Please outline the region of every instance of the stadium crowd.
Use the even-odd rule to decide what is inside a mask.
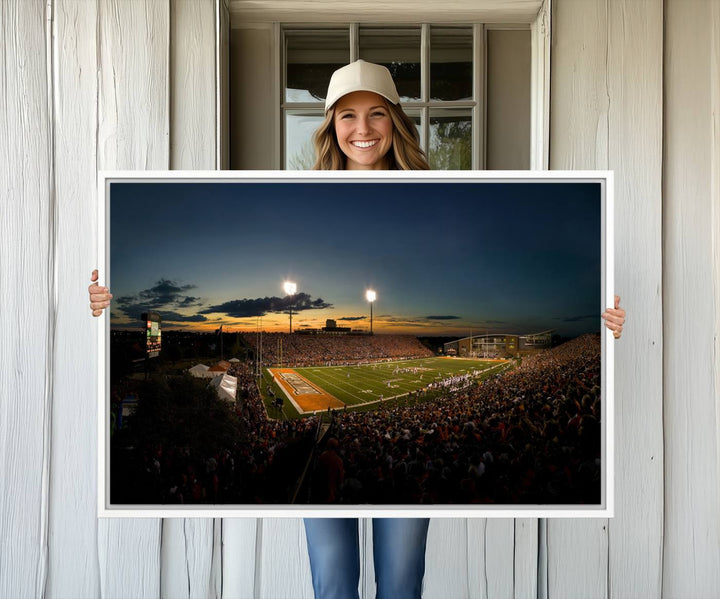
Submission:
[[[437,385],[436,398],[417,400],[428,392],[412,394],[396,407],[381,406],[373,412],[335,410],[330,430],[313,454],[317,457],[298,503],[393,504],[493,503],[514,504],[599,503],[600,490],[600,337],[587,335],[532,357],[526,357],[518,368],[495,376],[477,385],[470,377],[454,376]],[[315,449],[320,424],[318,416],[287,421],[269,418],[249,364],[236,362],[229,372],[238,382],[235,410],[241,432],[228,447],[199,455],[182,446],[146,448],[143,452],[142,479],[135,482],[143,488],[143,503],[288,503],[293,498],[307,461]]]
[[[537,356],[525,359],[520,367],[476,385],[417,404],[369,412],[337,412],[330,432],[338,445],[334,450],[342,463],[343,476],[332,494],[339,503],[404,504],[427,503],[496,503],[519,504],[598,503],[600,498],[600,348],[598,336],[586,335]],[[313,473],[321,480],[328,479],[321,465]]]
[[[236,413],[243,420],[248,434],[238,440],[235,446],[228,450],[232,458],[232,468],[223,481],[223,503],[289,503],[300,474],[313,448],[318,430],[319,418],[314,416],[296,420],[278,420],[268,418],[267,410],[260,396],[256,380],[247,364],[241,363],[233,368],[238,380]]]
[[[433,352],[421,344],[416,337],[408,335],[326,335],[274,333],[262,333],[262,364],[277,364],[282,360],[282,365],[295,367],[312,366],[323,366],[353,364],[386,360],[398,360],[431,357]],[[258,335],[245,332],[243,340],[256,351],[258,346]]]
[[[254,377],[247,363],[236,363],[227,372],[237,378],[236,402],[234,408],[238,422],[236,426],[237,435],[232,443],[213,452],[194,452],[184,444],[155,444],[143,447],[140,453],[141,464],[132,466],[132,485],[126,479],[121,493],[127,494],[127,503],[174,504],[216,504],[288,503],[315,444],[319,422],[318,417],[290,420],[269,419]],[[121,463],[112,471],[122,477],[125,466]]]

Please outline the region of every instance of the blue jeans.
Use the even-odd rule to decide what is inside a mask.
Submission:
[[[373,518],[373,549],[375,576],[377,588],[376,599],[420,599],[425,563],[425,551],[429,518]],[[304,521],[311,567],[313,588],[316,599],[358,599],[359,567],[359,549],[358,520],[354,518],[306,518]]]

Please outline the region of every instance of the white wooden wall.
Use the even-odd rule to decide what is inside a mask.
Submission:
[[[0,3],[0,131],[0,574],[0,597],[116,598],[165,597],[312,597],[302,522],[298,520],[96,520],[95,320],[90,317],[85,289],[95,261],[96,169],[217,168],[228,142],[217,122],[226,121],[217,73],[225,67],[227,8],[225,0],[5,0]],[[550,168],[613,169],[616,173],[616,282],[629,316],[626,332],[616,348],[616,517],[611,520],[433,520],[429,532],[425,597],[720,597],[720,126],[720,2],[700,0],[552,0]],[[367,597],[373,594],[370,530],[366,532],[362,586]]]
[[[608,521],[550,521],[547,529],[549,597],[660,597],[662,588],[663,512],[663,406],[662,383],[663,359],[662,283],[662,108],[663,4],[659,1],[554,1],[551,82],[551,169],[610,169],[615,171],[615,286],[629,315],[627,329],[615,350],[616,457],[615,462],[616,517]]]
[[[663,587],[668,596],[718,597],[720,593],[720,429],[720,216],[720,3],[676,0],[667,5],[665,52],[665,139],[663,195],[664,255],[664,369],[665,506],[663,568]]]

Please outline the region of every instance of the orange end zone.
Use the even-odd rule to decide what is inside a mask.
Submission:
[[[302,412],[308,412],[318,410],[325,410],[329,408],[342,408],[345,404],[292,369],[286,368],[270,368],[269,371],[277,383],[283,390],[292,403]]]

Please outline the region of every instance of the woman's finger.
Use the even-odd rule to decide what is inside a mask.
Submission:
[[[604,318],[606,322],[610,322],[618,324],[623,324],[625,319],[621,316],[618,316],[610,314],[605,314]]]
[[[622,323],[617,323],[606,320],[605,325],[609,330],[611,330],[615,339],[620,339],[623,329]]]

